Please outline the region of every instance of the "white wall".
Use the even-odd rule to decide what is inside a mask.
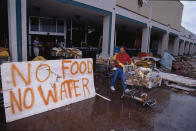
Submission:
[[[14,0],[8,0],[8,20],[9,36],[9,49],[12,61],[16,61],[18,60],[17,51],[17,40],[16,25],[16,1]]]
[[[89,5],[99,8],[105,10],[112,12],[114,7],[115,7],[116,4],[116,0],[73,0],[75,1],[83,3]]]

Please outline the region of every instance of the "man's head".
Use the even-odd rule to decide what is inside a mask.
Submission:
[[[120,48],[120,53],[123,53],[121,54],[125,53],[125,48],[126,47],[122,46]]]

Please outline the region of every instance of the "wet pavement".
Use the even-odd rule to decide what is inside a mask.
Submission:
[[[1,130],[34,130],[32,131],[40,130],[38,131],[45,130],[57,131],[64,130],[73,131],[78,130],[91,131],[154,131],[152,130],[159,131],[196,131],[196,97],[188,95],[182,94],[178,94],[169,89],[163,88],[158,88],[154,89],[150,92],[150,96],[157,100],[157,105],[151,108],[149,107],[143,107],[142,104],[136,101],[128,99],[121,99],[122,88],[120,82],[117,82],[116,92],[112,93],[109,89],[109,85],[110,79],[106,78],[101,75],[97,74],[95,77],[96,92],[112,100],[110,102],[97,96],[94,98],[87,100],[63,107],[46,112],[26,118],[19,120],[6,124],[5,119],[4,112],[1,106],[0,115],[0,126]]]

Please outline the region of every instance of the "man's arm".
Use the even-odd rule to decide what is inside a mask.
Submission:
[[[131,64],[129,65],[134,66],[134,64],[132,60],[128,54],[127,55],[127,61]]]

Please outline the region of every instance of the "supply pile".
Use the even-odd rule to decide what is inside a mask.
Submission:
[[[128,85],[143,86],[150,89],[154,87],[160,86],[161,84],[161,78],[159,74],[155,72],[153,72],[150,68],[146,68],[134,66],[135,67],[131,68],[128,66],[126,66],[125,69],[125,71],[126,82]],[[127,73],[129,74],[126,75],[126,73]]]
[[[74,48],[70,48],[58,47],[59,48],[55,47],[51,49],[51,56],[54,56],[67,58],[72,59],[70,58],[75,59],[82,58],[82,51],[81,51],[78,49]]]
[[[0,59],[9,59],[9,56],[8,49],[3,47],[0,47]]]
[[[98,64],[109,65],[112,58],[111,59],[108,55],[100,54],[98,55],[96,55],[96,64]]]

